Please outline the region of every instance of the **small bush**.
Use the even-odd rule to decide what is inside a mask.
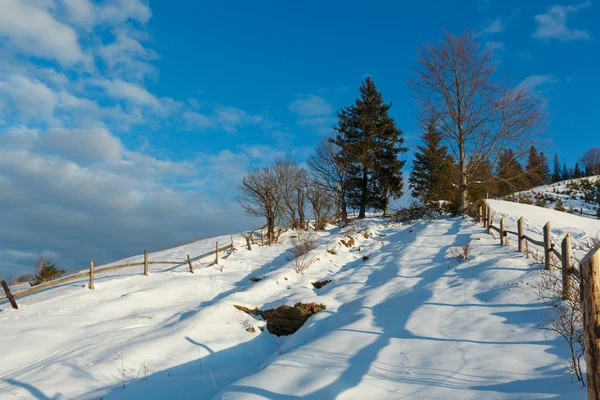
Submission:
[[[561,199],[559,198],[558,198],[554,207],[555,210],[558,211],[565,212],[566,210]]]
[[[303,231],[299,231],[299,235],[291,239],[293,247],[291,250],[295,263],[294,267],[294,271],[298,273],[304,273],[311,265],[315,263],[318,259],[310,255],[310,252],[316,248],[316,236],[314,233]]]
[[[468,260],[470,252],[472,249],[471,243],[467,243],[462,246],[458,247],[453,247],[449,249],[447,254],[449,258],[453,258],[458,260],[462,262]]]
[[[35,278],[36,277],[32,274],[27,274],[25,275],[19,276],[14,278],[12,282],[12,284],[16,285],[17,284],[32,282]]]
[[[52,262],[51,258],[41,257],[38,261],[36,269],[36,274],[34,277],[32,284],[33,286],[56,279],[65,274],[65,271]]]

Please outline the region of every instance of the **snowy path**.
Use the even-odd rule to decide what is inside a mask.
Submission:
[[[117,276],[99,284],[93,293],[77,284],[23,299],[23,308],[17,311],[0,304],[0,399],[253,399],[386,399],[390,398],[441,399],[522,399],[546,398],[585,399],[586,393],[565,372],[563,360],[566,351],[551,334],[537,328],[544,307],[536,301],[529,286],[534,268],[511,248],[502,248],[482,229],[463,219],[444,219],[407,226],[387,226],[377,219],[362,222],[353,230],[358,243],[352,250],[336,245],[337,255],[327,253],[344,235],[337,229],[321,234],[320,247],[314,251],[319,260],[305,277],[292,271],[287,249],[289,244],[238,251],[222,262],[222,268],[202,268],[194,275],[178,270],[142,276]],[[231,307],[236,304],[269,308],[298,301],[322,302],[329,308],[313,317],[293,336],[278,338],[266,332],[250,334],[244,328],[264,324]],[[471,259],[463,263],[447,258],[448,249],[472,241]],[[327,277],[333,282],[318,291],[309,282]],[[127,388],[122,388],[123,373],[117,354],[122,353]],[[143,377],[143,365],[151,365],[147,381]],[[253,285],[248,280],[251,275],[265,278]],[[357,231],[370,231],[368,240]]]
[[[560,360],[556,356],[556,342],[534,326],[540,321],[541,305],[532,300],[531,289],[520,284],[531,268],[516,254],[509,255],[476,228],[460,220],[443,220],[428,224],[419,224],[410,232],[399,232],[386,238],[390,243],[360,268],[340,273],[336,285],[327,294],[343,304],[334,315],[311,328],[316,339],[309,344],[294,349],[279,357],[265,369],[230,386],[218,399],[320,399],[341,398],[490,399],[559,398],[585,398],[585,392],[569,382]],[[461,245],[473,239],[475,259],[458,266],[444,256],[449,246]]]

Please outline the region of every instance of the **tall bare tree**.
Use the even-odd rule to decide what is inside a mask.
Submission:
[[[329,219],[335,209],[335,205],[331,194],[333,193],[318,182],[310,182],[307,187],[307,191],[306,193],[307,199],[312,209],[312,211],[315,221],[315,230],[319,231],[324,230]]]
[[[290,226],[294,229],[304,228],[305,224],[306,185],[307,187],[306,176],[306,171],[297,165],[295,161],[290,155],[286,157],[277,159],[274,164],[274,167],[282,194],[283,207]]]
[[[339,146],[334,143],[328,138],[324,138],[315,148],[315,153],[308,159],[307,163],[313,177],[313,185],[318,185],[326,188],[335,195],[335,199],[339,209],[339,216],[343,223],[347,223],[347,185],[349,165],[344,163],[342,158],[337,157],[340,150]]]
[[[266,221],[268,243],[271,244],[275,239],[275,227],[277,223],[283,215],[283,193],[279,176],[273,166],[265,166],[260,169],[249,170],[247,174],[243,176],[242,183],[239,187],[238,201],[247,214],[259,217],[264,217]]]
[[[414,78],[409,85],[422,107],[422,121],[434,120],[440,122],[437,127],[457,162],[459,171],[459,182],[455,183],[459,190],[461,211],[466,210],[468,189],[473,185],[484,183],[473,176],[487,163],[493,172],[490,179],[494,178],[502,151],[510,147],[516,155],[521,155],[540,134],[544,124],[543,102],[531,93],[526,85],[512,86],[499,84],[495,76],[496,66],[491,57],[491,51],[481,51],[474,39],[474,35],[466,34],[458,36],[445,32],[444,37],[438,44],[425,44],[419,52]]]

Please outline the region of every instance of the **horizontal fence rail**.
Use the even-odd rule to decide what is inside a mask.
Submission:
[[[175,261],[148,261],[148,253],[144,250],[144,261],[130,263],[111,266],[99,269],[94,269],[94,264],[91,259],[89,271],[84,271],[46,282],[18,292],[11,294],[8,285],[2,285],[6,295],[5,297],[0,297],[0,303],[9,300],[13,308],[17,308],[15,302],[13,305],[13,300],[26,296],[57,286],[89,277],[90,281],[88,287],[93,290],[94,288],[94,276],[102,273],[140,266],[144,266],[144,275],[148,276],[148,265],[189,265],[191,274],[193,273],[192,262],[215,254],[215,263],[218,263],[218,253],[234,249],[233,238],[231,238],[231,243],[225,246],[219,247],[217,242],[215,249],[193,257],[188,256],[187,260]]]

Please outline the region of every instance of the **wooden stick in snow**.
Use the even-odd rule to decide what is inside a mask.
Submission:
[[[4,290],[7,298],[14,309],[18,309],[18,306],[15,299],[12,294],[8,285],[6,282],[7,281],[2,280],[0,283]]]

